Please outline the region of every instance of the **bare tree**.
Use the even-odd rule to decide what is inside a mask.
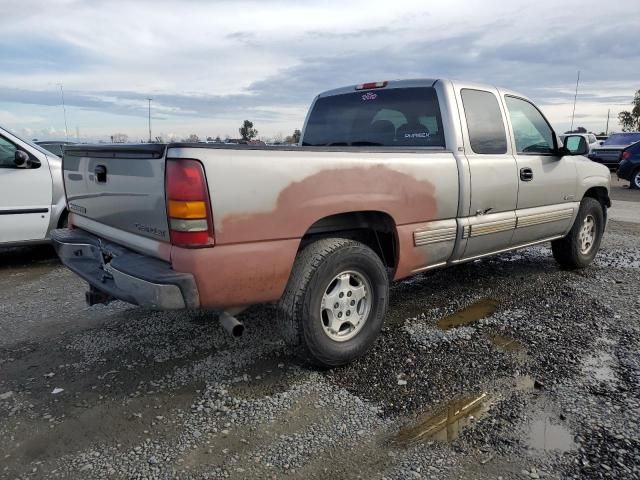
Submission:
[[[127,143],[129,139],[128,135],[123,133],[114,133],[111,137],[112,143]]]
[[[184,142],[193,143],[198,143],[200,140],[198,136],[195,134],[193,133],[183,140]]]

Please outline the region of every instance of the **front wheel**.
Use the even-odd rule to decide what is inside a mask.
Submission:
[[[569,233],[566,237],[553,241],[552,246],[553,256],[561,266],[572,269],[583,268],[591,264],[599,249],[604,229],[604,214],[602,205],[595,198],[587,197],[582,200],[577,216]]]
[[[389,283],[386,268],[376,253],[364,244],[352,240],[337,238],[317,240],[305,247],[297,256],[290,279],[279,306],[281,320],[291,333],[304,358],[319,366],[330,367],[344,365],[363,355],[372,345],[382,326],[388,303],[388,293]]]

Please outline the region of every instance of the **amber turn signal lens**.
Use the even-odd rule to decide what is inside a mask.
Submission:
[[[192,219],[200,219],[207,218],[206,207],[206,203],[203,201],[183,201],[169,200],[169,218]]]

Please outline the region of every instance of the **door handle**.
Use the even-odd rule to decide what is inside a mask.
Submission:
[[[533,172],[531,168],[525,167],[527,168],[521,168],[520,171],[520,179],[523,181],[528,181],[526,182],[533,180]]]

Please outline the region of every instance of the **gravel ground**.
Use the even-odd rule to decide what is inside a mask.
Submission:
[[[370,355],[344,368],[321,372],[299,362],[279,338],[272,307],[254,307],[243,314],[247,331],[241,339],[231,339],[210,316],[200,313],[154,312],[119,303],[88,308],[83,304],[84,283],[59,265],[47,247],[0,251],[0,478],[334,478],[444,478],[640,478],[640,246],[640,224],[612,222],[594,266],[576,273],[558,269],[545,245],[415,277],[393,286],[387,323]]]

